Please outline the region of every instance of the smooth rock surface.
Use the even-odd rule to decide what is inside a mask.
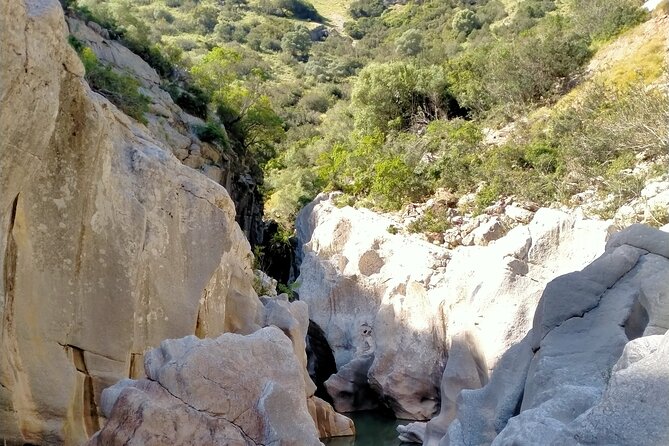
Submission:
[[[643,225],[634,225],[610,237],[604,254],[580,271],[556,278],[545,289],[535,315],[533,328],[522,342],[508,351],[495,369],[488,385],[477,391],[462,391],[459,398],[456,418],[439,444],[452,446],[478,444],[509,445],[593,445],[598,444],[635,445],[667,444],[669,433],[666,424],[669,395],[669,351],[665,328],[669,297],[669,234]],[[514,378],[511,385],[506,378]],[[495,420],[491,426],[487,420]]]
[[[485,376],[490,372],[507,349],[521,340],[532,326],[532,316],[545,285],[559,275],[582,268],[602,253],[611,228],[609,223],[587,220],[555,210],[539,208],[530,224],[516,227],[497,240],[492,234],[487,246],[458,247],[452,250],[434,245],[414,236],[388,233],[387,228],[395,224],[393,220],[364,209],[337,208],[327,195],[321,195],[298,215],[297,230],[302,249],[299,297],[309,304],[309,317],[322,327],[334,353],[339,372],[326,383],[338,410],[359,409],[355,395],[372,389],[383,404],[389,407],[401,418],[428,420],[438,413],[440,405],[439,391],[452,337],[467,331],[480,345],[472,347],[484,362]],[[471,357],[454,355],[452,370],[471,370]],[[492,233],[488,229],[502,224],[493,218],[485,234]]]
[[[82,444],[101,424],[100,391],[122,378],[142,376],[142,354],[165,339],[193,334],[214,336],[226,331],[251,332],[259,328],[261,305],[254,293],[250,246],[236,222],[234,205],[223,188],[180,163],[141,126],[126,117],[102,97],[90,91],[83,78],[83,66],[69,43],[61,6],[56,0],[0,1],[0,189],[0,296],[2,319],[0,353],[0,437],[10,444]]]

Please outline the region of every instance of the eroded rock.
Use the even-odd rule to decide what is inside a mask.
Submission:
[[[145,364],[147,380],[121,382],[103,393],[116,400],[106,403],[113,408],[105,415],[110,419],[102,430],[91,439],[88,445],[163,445],[167,444],[196,446],[237,444],[244,445],[276,444],[285,445],[321,445],[307,404],[305,383],[302,373],[303,368],[293,351],[293,344],[277,327],[266,327],[248,336],[226,333],[215,339],[199,339],[192,337],[166,341],[147,355]],[[314,410],[321,414],[321,408],[316,402]],[[337,429],[336,419],[330,422]]]
[[[522,339],[532,326],[532,316],[545,285],[559,275],[582,268],[603,252],[611,228],[607,222],[588,221],[557,210],[539,209],[530,224],[515,227],[502,237],[492,236],[487,246],[458,247],[452,250],[431,244],[417,237],[387,232],[394,221],[366,210],[337,207],[323,194],[300,213],[297,224],[298,236],[303,246],[299,295],[309,306],[310,317],[321,326],[334,352],[338,371],[326,384],[338,410],[352,410],[362,405],[356,395],[373,390],[383,404],[391,408],[398,417],[421,420],[431,419],[441,407],[439,390],[449,346],[455,334],[467,332],[481,344],[471,347],[483,360],[482,368],[489,373],[507,349]],[[468,359],[454,355],[452,370],[471,370]],[[501,224],[501,219],[487,217],[470,221],[471,231],[490,221]],[[465,385],[483,385],[485,380]]]
[[[490,383],[480,390],[460,392],[456,417],[440,444],[456,445],[483,444],[503,445],[508,444],[528,445],[537,444],[565,445],[590,444],[648,445],[663,444],[669,440],[669,432],[662,421],[668,416],[666,406],[669,377],[664,320],[667,314],[666,278],[669,274],[669,234],[641,225],[635,225],[611,237],[604,254],[580,271],[556,278],[545,289],[535,315],[533,329],[522,342],[505,354],[493,373]],[[506,380],[513,377],[513,385]]]

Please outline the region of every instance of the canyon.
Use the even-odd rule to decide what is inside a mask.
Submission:
[[[235,444],[318,445],[323,438],[355,435],[354,422],[340,413],[381,408],[413,423],[399,427],[400,439],[435,446],[485,444],[661,444],[668,443],[669,357],[669,232],[637,223],[618,228],[613,220],[589,219],[581,210],[534,207],[508,200],[460,223],[453,245],[396,230],[398,216],[338,205],[338,193],[322,194],[302,209],[296,223],[299,269],[297,300],[257,292],[251,244],[261,238],[259,215],[262,205],[252,180],[189,130],[199,119],[187,114],[162,90],[156,72],[128,49],[104,37],[95,27],[64,15],[60,3],[48,0],[0,0],[0,270],[1,335],[0,344],[0,438],[8,444],[65,445],[190,445]],[[151,102],[146,124],[131,119],[86,84],[83,65],[66,39],[70,33],[94,46],[97,56],[126,67],[140,78]],[[669,205],[669,179],[663,175],[645,188],[637,201],[615,214],[631,223],[641,214]],[[336,372],[322,381],[314,378],[310,330],[322,332],[320,343],[331,349]],[[458,204],[446,200],[438,205],[454,209]]]

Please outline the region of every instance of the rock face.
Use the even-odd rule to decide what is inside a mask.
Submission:
[[[134,77],[141,85],[140,90],[150,101],[150,108],[146,116],[146,125],[151,135],[160,142],[161,147],[171,150],[184,164],[203,173],[212,180],[225,186],[235,204],[237,221],[248,239],[254,244],[262,242],[263,233],[263,201],[250,166],[231,151],[222,152],[220,148],[199,139],[195,134],[194,129],[205,124],[203,120],[185,113],[173,100],[169,93],[163,88],[160,77],[156,71],[142,59],[116,40],[110,39],[108,33],[94,22],[85,23],[74,17],[67,16],[66,21],[70,33],[93,50],[100,61],[123,73]]]
[[[214,336],[226,331],[249,333],[260,327],[261,305],[254,293],[249,244],[235,221],[235,208],[224,188],[180,163],[141,126],[131,121],[105,99],[91,92],[83,78],[83,67],[66,40],[67,30],[59,2],[0,0],[0,8],[0,190],[0,312],[2,316],[0,352],[0,437],[10,444],[80,444],[100,428],[100,390],[122,378],[142,376],[143,353],[163,340],[192,334]]]
[[[264,309],[264,316],[263,321],[265,325],[272,325],[281,329],[290,339],[293,345],[293,352],[300,365],[300,372],[304,381],[305,395],[309,412],[318,430],[319,437],[323,438],[327,437],[350,436],[355,435],[355,429],[352,420],[340,414],[336,413],[330,404],[315,395],[317,387],[312,380],[309,373],[310,366],[307,354],[307,347],[308,331],[310,324],[307,305],[303,302],[298,301],[292,302],[288,301],[287,295],[283,294],[275,298],[263,297]]]
[[[156,446],[168,444],[197,446],[238,444],[243,445],[319,445],[318,434],[308,410],[305,395],[307,391],[302,375],[303,367],[293,353],[293,344],[278,328],[268,326],[248,336],[226,333],[215,339],[200,340],[193,336],[163,342],[159,349],[152,350],[146,357],[145,366],[147,379],[139,381],[125,380],[103,392],[104,409],[109,421],[102,430],[91,439],[89,446],[137,445]]]
[[[326,383],[338,411],[361,408],[353,395],[372,391],[401,418],[429,420],[440,408],[439,387],[448,389],[450,418],[459,388],[482,385],[504,352],[523,338],[532,325],[532,315],[545,285],[559,275],[582,268],[602,253],[610,230],[609,223],[585,220],[556,210],[540,209],[528,225],[517,226],[500,239],[496,234],[485,240],[487,246],[458,247],[452,250],[431,244],[414,236],[390,234],[387,229],[395,222],[370,211],[337,207],[323,194],[302,211],[297,221],[298,237],[303,245],[299,295],[308,304],[310,317],[322,328],[333,350],[339,372]],[[472,353],[449,356],[449,348],[461,338],[470,340],[461,348]],[[452,381],[442,382],[443,369],[448,363],[454,373]],[[493,224],[480,235],[495,233]]]
[[[319,445],[318,438],[355,435],[352,420],[335,412],[330,404],[314,396],[315,386],[307,373],[305,347],[308,320],[306,304],[299,302],[290,303],[280,296],[276,298],[262,298],[264,305],[263,322],[269,326],[247,336],[226,333],[215,339],[200,340],[193,336],[161,342],[161,348],[152,350],[145,358],[146,380],[124,380],[104,391],[102,397],[102,409],[109,420],[102,430],[90,441],[89,445],[157,445],[169,444],[198,446],[240,444]]]
[[[522,341],[507,351],[496,368],[488,385],[479,390],[462,391],[457,403],[457,415],[439,445],[510,444],[584,445],[589,444],[646,445],[666,444],[669,440],[666,420],[669,415],[666,402],[669,398],[669,337],[665,334],[669,325],[669,290],[666,279],[669,275],[669,234],[641,225],[634,225],[610,238],[604,254],[582,270],[559,277],[546,287],[536,311],[532,329]]]

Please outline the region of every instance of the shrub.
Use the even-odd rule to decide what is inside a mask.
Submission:
[[[423,48],[423,38],[420,32],[415,29],[409,29],[402,34],[395,42],[397,52],[406,56],[415,56],[422,52]]]
[[[480,26],[477,18],[475,14],[472,10],[467,9],[463,9],[456,12],[453,17],[451,24],[453,30],[459,33],[463,33],[467,36],[472,31]]]
[[[431,207],[426,210],[424,214],[414,221],[409,224],[407,228],[411,233],[425,233],[429,232],[442,233],[453,227],[448,219],[447,211],[447,207]]]
[[[209,142],[216,143],[226,149],[230,149],[230,142],[226,132],[220,125],[212,121],[208,121],[205,125],[196,126],[194,130],[199,139],[205,142]]]
[[[299,61],[307,61],[309,57],[309,53],[312,43],[308,29],[303,26],[296,26],[293,31],[287,32],[283,37],[281,41],[281,46],[284,52]]]
[[[357,128],[367,131],[378,129],[385,132],[392,128],[400,130],[408,128],[419,115],[427,121],[446,115],[449,95],[444,70],[437,66],[420,68],[413,64],[404,62],[391,62],[383,64],[370,64],[361,71],[353,88],[351,105],[354,112]]]
[[[86,71],[85,77],[92,89],[103,95],[128,115],[143,123],[147,122],[144,115],[149,109],[150,99],[139,92],[140,83],[134,78],[130,76],[117,73],[111,67],[101,64],[92,50],[87,47],[83,47],[79,53],[81,59]]]
[[[351,3],[349,7],[349,11],[352,17],[357,19],[363,17],[376,17],[380,16],[383,12],[385,8],[383,0],[356,0]]]
[[[183,110],[192,115],[206,120],[208,113],[208,105],[210,98],[208,94],[201,89],[194,85],[186,83],[183,87],[175,83],[170,83],[165,87],[168,92],[176,104],[180,106]]]

